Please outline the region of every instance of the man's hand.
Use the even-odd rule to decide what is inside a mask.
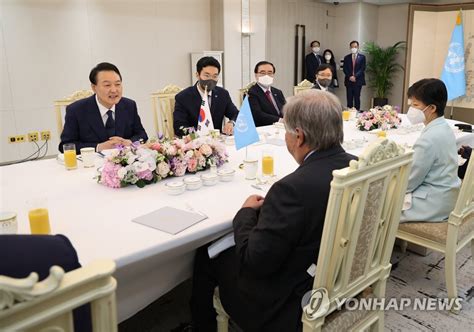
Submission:
[[[261,209],[259,208],[263,205],[264,199],[265,198],[259,195],[252,195],[248,197],[242,206],[242,208],[252,208],[256,210]]]
[[[132,143],[130,140],[122,138],[118,136],[114,136],[109,138],[110,139],[97,145],[97,148],[96,148],[98,152],[103,150],[112,149],[116,147],[118,145],[130,146]]]
[[[231,121],[228,122],[224,125],[223,132],[225,135],[232,135],[233,133],[233,126],[234,128],[233,122],[229,122]]]
[[[355,76],[350,76],[349,80],[352,82],[356,82],[356,80]]]

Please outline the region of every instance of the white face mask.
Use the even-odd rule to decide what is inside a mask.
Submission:
[[[358,52],[358,48],[351,48],[351,52],[352,54],[356,54]]]
[[[313,47],[312,50],[314,53],[319,53],[320,51],[320,47]]]
[[[327,61],[331,60],[331,55],[329,54],[327,54],[324,56]]]
[[[273,83],[274,78],[268,75],[263,75],[265,76],[261,76],[257,79],[260,84],[266,87],[271,86]]]
[[[427,106],[422,110],[419,109],[412,106],[410,106],[407,113],[407,116],[410,122],[414,125],[424,122],[426,119],[425,115],[424,114],[424,110],[429,106]]]

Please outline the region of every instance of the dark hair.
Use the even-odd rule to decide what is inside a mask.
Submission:
[[[350,46],[352,45],[350,44],[357,43],[357,46],[359,46],[359,42],[356,40],[354,40],[350,42],[349,45]]]
[[[256,64],[254,69],[254,73],[258,73],[258,70],[259,66],[264,65],[271,65],[273,69],[274,74],[276,72],[275,65],[274,67],[273,63],[266,61],[261,61]]]
[[[214,67],[218,69],[218,73],[220,73],[221,67],[220,63],[215,58],[210,56],[206,56],[199,59],[196,65],[196,69],[198,74],[200,74],[203,68],[206,67],[210,66]]]
[[[414,97],[422,102],[427,106],[430,105],[436,105],[436,112],[439,117],[444,116],[444,111],[446,106],[447,100],[447,90],[444,82],[438,79],[434,78],[427,79],[423,79],[418,81],[408,88],[407,97],[410,98]]]
[[[319,41],[317,40],[315,40],[310,43],[310,47],[314,46],[313,45],[313,43],[319,43],[317,44],[321,45]]]
[[[104,62],[97,64],[91,71],[89,77],[90,82],[95,85],[97,84],[97,74],[102,71],[113,71],[119,75],[120,79],[121,80],[122,80],[122,76],[121,76],[120,72],[116,66],[110,63],[106,62]]]
[[[333,50],[328,49],[324,50],[323,55],[323,59],[326,53],[330,53],[331,55],[331,59],[329,63],[333,66],[334,70],[336,67],[335,57],[334,55],[332,51]],[[326,61],[326,59],[323,60]]]
[[[318,74],[318,73],[327,69],[330,69],[332,73],[333,77],[334,75],[333,70],[331,65],[330,64],[326,64],[322,63],[324,64],[319,65],[316,71],[316,74]]]

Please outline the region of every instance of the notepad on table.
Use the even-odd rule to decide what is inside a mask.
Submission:
[[[133,219],[132,221],[149,227],[154,228],[173,235],[178,233],[203,220],[207,219],[207,217],[201,214],[166,206],[147,214]]]

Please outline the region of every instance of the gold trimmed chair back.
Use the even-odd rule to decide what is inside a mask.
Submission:
[[[248,93],[249,89],[256,84],[255,80],[254,82],[251,82],[244,87],[240,89],[239,90],[239,109],[242,104],[244,97],[249,94]]]
[[[25,279],[17,279],[4,276],[0,276],[0,331],[23,331],[27,332],[40,331],[73,331],[73,319],[72,310],[87,303],[91,303],[91,316],[93,331],[117,331],[117,320],[115,295],[116,281],[111,275],[115,270],[115,262],[108,260],[96,261],[81,268],[65,273],[61,267],[57,266],[51,267],[49,277],[38,283],[38,274],[32,273]]]
[[[58,136],[60,136],[62,132],[64,123],[65,115],[65,108],[69,105],[78,100],[86,98],[91,96],[95,93],[90,90],[78,90],[71,94],[70,96],[54,101],[55,115],[57,124]]]
[[[310,89],[315,85],[309,81],[305,79],[296,86],[294,86],[294,96],[295,96],[303,91]]]
[[[166,86],[162,90],[152,93],[151,97],[152,101],[153,113],[155,126],[155,130],[157,134],[161,134],[165,137],[170,138],[174,138],[173,115],[175,104],[175,97],[182,89],[175,85],[171,84]]]
[[[384,299],[386,282],[391,270],[390,260],[401,213],[401,209],[411,167],[413,150],[406,150],[392,141],[381,139],[371,144],[359,157],[358,161],[353,160],[347,168],[334,171],[325,219],[324,226],[311,296],[303,310],[303,331],[318,331],[322,330],[333,331],[364,330],[369,328],[380,331],[384,329],[384,310],[357,310],[353,311],[337,310],[338,301],[358,297],[372,297],[378,300]],[[322,299],[321,306],[316,310],[313,304],[318,297]]]

